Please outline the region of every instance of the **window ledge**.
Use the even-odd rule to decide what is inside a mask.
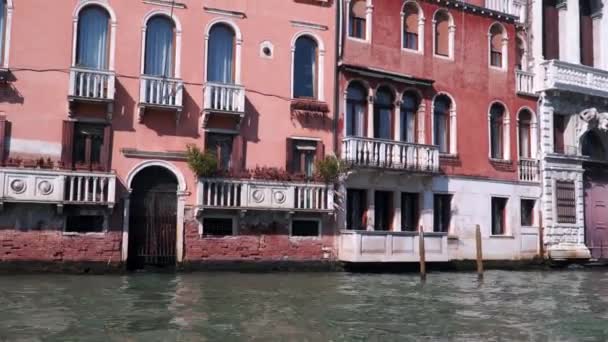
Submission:
[[[455,235],[448,235],[448,240],[458,240],[460,239],[459,236]]]
[[[516,238],[512,235],[490,235],[489,237],[492,239],[513,239]]]
[[[369,40],[368,39],[364,39],[348,36],[347,35],[347,39],[352,41],[360,43],[369,44]]]
[[[503,73],[507,71],[507,69],[503,67],[498,67],[490,65],[489,64],[489,69],[492,70],[500,72],[504,72]]]
[[[436,53],[434,53],[433,56],[437,58],[442,60],[449,61],[453,62],[454,60],[454,58],[449,56],[440,55]]]
[[[64,236],[81,236],[98,237],[102,237],[106,236],[106,232],[105,231],[103,232],[70,232],[65,231],[61,234]]]
[[[291,235],[290,234],[289,239],[298,240],[320,240],[321,238],[321,236],[295,236]]]
[[[418,49],[411,49],[402,47],[401,51],[408,53],[422,56],[423,54],[424,56],[424,52]]]

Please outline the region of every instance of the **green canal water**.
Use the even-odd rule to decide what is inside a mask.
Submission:
[[[569,270],[550,272],[522,272],[488,271],[482,283],[471,273],[431,273],[424,285],[414,274],[285,273],[249,274],[230,273],[142,274],[103,276],[37,275],[0,275],[0,341],[382,341],[608,341],[608,271]]]

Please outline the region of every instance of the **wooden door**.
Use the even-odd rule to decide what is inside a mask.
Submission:
[[[608,259],[608,176],[604,174],[596,174],[587,174],[585,178],[585,225],[586,243],[591,252],[592,257],[596,259]]]

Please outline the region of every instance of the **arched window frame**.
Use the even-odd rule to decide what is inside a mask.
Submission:
[[[312,32],[308,31],[300,31],[292,38],[291,45],[291,85],[290,90],[292,100],[294,97],[294,85],[295,79],[294,74],[295,68],[295,64],[296,42],[300,37],[307,36],[317,42],[318,55],[317,78],[317,89],[316,100],[321,101],[325,101],[325,87],[324,83],[325,57],[325,47],[323,41],[317,35]]]
[[[452,14],[445,8],[440,9],[436,10],[433,16],[433,53],[435,57],[453,60],[454,58],[455,36],[456,28]],[[444,56],[437,53],[436,49],[437,45],[436,39],[437,23],[437,16],[441,13],[445,13],[448,17],[448,56]]]
[[[523,71],[528,71],[528,48],[526,44],[526,40],[524,35],[523,33],[519,33],[516,37],[516,49],[519,49],[519,42],[521,42],[522,50],[521,60],[518,60],[517,55],[516,56],[516,64],[521,63],[521,67],[520,70]]]
[[[488,30],[488,66],[493,69],[505,71],[508,69],[508,42],[509,40],[507,31],[505,27],[500,23],[496,22],[491,25]],[[492,31],[494,27],[499,27],[502,35],[501,44],[501,66],[492,65],[492,41],[493,35]]]
[[[353,86],[357,86],[361,88],[364,92],[364,100],[357,103],[363,107],[362,128],[361,137],[364,137],[368,135],[367,128],[367,124],[369,120],[368,116],[369,110],[369,94],[370,88],[368,83],[362,80],[356,79],[349,81],[344,91],[344,112],[344,125],[343,136],[345,137],[349,136],[347,129],[347,120],[349,120],[349,103],[353,102],[357,102],[348,98],[348,90]]]
[[[431,117],[431,141],[434,145],[435,139],[435,124],[434,120],[435,114],[435,105],[438,97],[442,96],[446,96],[450,100],[450,104],[447,129],[448,129],[448,141],[447,154],[450,155],[456,156],[458,152],[457,147],[457,137],[458,133],[457,126],[457,106],[455,100],[452,95],[445,92],[440,92],[435,95],[432,100]]]
[[[115,71],[115,58],[116,36],[117,21],[115,12],[112,8],[106,1],[98,0],[87,0],[79,3],[73,13],[73,28],[72,51],[72,67],[76,67],[78,34],[78,29],[79,19],[81,11],[90,6],[97,6],[106,10],[110,18],[109,42],[108,61],[108,71]]]
[[[373,104],[373,109],[371,113],[369,118],[368,123],[371,122],[371,130],[367,133],[371,133],[371,137],[378,139],[395,139],[395,133],[396,127],[395,122],[396,110],[400,105],[400,101],[397,101],[397,93],[393,87],[389,85],[385,84],[380,84],[374,89]],[[389,125],[389,138],[380,138],[375,136],[376,128],[376,123],[375,118],[377,110],[390,110],[388,126]],[[390,95],[391,99],[390,103],[385,104],[381,104],[377,101],[378,94],[381,90],[385,90]]]
[[[424,35],[425,19],[423,11],[418,2],[409,0],[403,4],[401,12],[401,42],[402,50],[409,52],[417,52],[424,55],[424,43],[425,39]],[[411,49],[404,47],[405,37],[405,33],[406,15],[405,10],[408,5],[412,5],[416,7],[418,12],[418,45],[416,50]]]
[[[510,118],[509,120],[510,115],[507,106],[503,102],[499,101],[493,101],[488,108],[488,157],[493,160],[510,160]],[[502,133],[502,145],[501,158],[494,158],[492,155],[492,132],[491,128],[492,122],[492,114],[491,110],[494,105],[499,105],[503,108]]]
[[[346,35],[348,39],[350,39],[362,42],[371,42],[372,37],[372,33],[373,7],[373,0],[362,0],[366,2],[366,22],[365,35],[365,39],[361,39],[356,37],[351,37],[349,32],[351,16],[350,10],[351,8],[351,4],[356,0],[346,0],[345,5],[346,13],[345,18],[346,18],[345,22],[346,26]]]
[[[537,129],[538,127],[536,114],[531,108],[527,107],[523,107],[518,110],[517,119],[517,138],[518,158],[522,158],[527,159],[526,157],[522,157],[521,148],[521,141],[520,136],[521,134],[520,129],[522,120],[521,118],[521,114],[527,111],[530,115],[529,130],[529,143],[530,155],[529,159],[536,159],[538,151],[538,136]]]
[[[9,62],[11,37],[12,19],[14,7],[13,6],[13,0],[0,0],[5,2],[4,24],[3,35],[0,39],[2,39],[3,45],[2,43],[1,60],[1,68],[5,69],[9,69]]]
[[[398,94],[398,99],[397,103],[398,105],[395,110],[395,132],[394,134],[395,140],[402,141],[406,141],[403,136],[402,128],[403,124],[402,119],[402,113],[404,105],[404,98],[410,95],[415,98],[416,106],[414,113],[414,132],[411,143],[424,144],[425,140],[424,133],[424,120],[425,106],[424,99],[421,92],[417,89],[413,88],[408,88]]]
[[[165,10],[151,10],[144,18],[142,26],[141,55],[141,64],[140,71],[143,76],[144,74],[146,51],[146,35],[148,22],[153,18],[159,16],[163,16],[174,22],[175,30],[175,58],[173,68],[174,68],[173,77],[177,79],[181,78],[181,60],[182,26],[177,16]]]
[[[209,22],[205,30],[205,57],[204,66],[205,80],[207,80],[207,76],[209,53],[209,41],[211,29],[216,25],[225,25],[232,28],[234,32],[235,36],[234,65],[235,63],[234,78],[235,84],[240,85],[241,83],[241,67],[242,49],[243,41],[242,34],[238,25],[234,22],[230,20],[222,18],[217,18]]]

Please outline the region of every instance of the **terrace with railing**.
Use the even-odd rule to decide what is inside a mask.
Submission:
[[[164,110],[173,111],[178,114],[177,119],[178,120],[183,107],[183,80],[179,79],[155,76],[143,75],[140,78],[140,122],[143,118],[143,115],[146,108],[151,108],[159,110]]]
[[[99,70],[73,67],[70,70],[68,97],[70,101],[110,103],[114,101],[115,93],[115,71]]]
[[[540,164],[538,160],[530,159],[519,159],[518,166],[519,180],[525,182],[540,182]]]
[[[313,212],[331,212],[334,208],[334,195],[333,186],[320,183],[303,183],[271,181],[204,178],[198,181],[198,204],[201,209],[210,208],[222,209],[265,210],[306,211]]]
[[[204,96],[204,115],[203,126],[205,126],[211,115],[230,116],[234,117],[240,122],[245,112],[245,88],[240,85],[220,83],[214,83],[210,82],[205,85],[203,96]]]
[[[439,150],[437,146],[416,144],[389,140],[358,137],[347,137],[343,139],[342,148],[342,159],[354,167],[369,168],[377,168],[406,171],[428,173],[435,173],[439,172]]]

